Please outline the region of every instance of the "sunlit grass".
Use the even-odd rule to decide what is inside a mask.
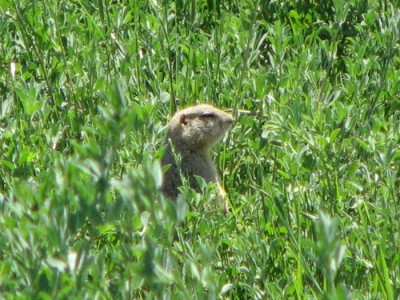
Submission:
[[[301,1],[229,1],[225,4],[214,1],[88,1],[0,1],[0,67],[1,116],[0,121],[0,293],[4,298],[67,299],[99,298],[134,299],[154,298],[179,299],[396,299],[400,297],[399,191],[400,187],[400,114],[399,7],[382,1],[359,2],[335,0],[320,4]],[[224,142],[213,152],[232,208],[226,216],[211,201],[216,201],[212,187],[206,188],[202,196],[185,187],[183,197],[173,204],[157,192],[161,178],[160,160],[165,125],[175,109],[200,102],[208,102],[225,109],[232,109],[237,121]]]

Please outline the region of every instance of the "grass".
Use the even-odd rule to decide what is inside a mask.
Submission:
[[[0,123],[0,295],[8,299],[373,299],[400,299],[399,193],[400,189],[400,54],[399,4],[382,1],[262,1],[253,0],[221,1],[47,1],[6,0],[0,2],[0,67],[1,118]],[[225,141],[215,148],[215,160],[230,198],[232,212],[226,216],[219,212],[213,187],[206,187],[201,196],[186,186],[180,200],[173,204],[157,192],[162,176],[159,161],[163,151],[162,142],[166,123],[176,109],[199,102],[209,102],[219,107],[232,109],[237,122]]]

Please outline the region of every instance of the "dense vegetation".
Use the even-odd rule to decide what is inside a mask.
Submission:
[[[43,0],[2,0],[0,4],[0,229],[0,297],[6,299],[310,299],[400,299],[400,5],[398,1],[371,0],[283,1],[241,0],[228,1],[204,0],[149,1],[141,0],[89,1]],[[230,198],[232,212],[224,216],[218,207],[213,186],[205,187],[201,196],[186,186],[182,190],[183,196],[175,204],[161,197],[157,191],[161,180],[160,160],[165,124],[177,108],[205,101],[234,112],[236,123],[226,140],[215,149],[215,158]]]

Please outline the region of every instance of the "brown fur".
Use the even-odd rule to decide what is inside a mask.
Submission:
[[[164,175],[162,188],[162,192],[169,198],[176,199],[179,193],[178,187],[182,185],[181,175],[187,178],[191,187],[199,191],[199,187],[194,176],[196,175],[204,178],[206,182],[213,182],[217,184],[221,197],[225,197],[225,192],[220,185],[213,161],[210,156],[210,150],[212,146],[220,141],[231,127],[233,120],[231,115],[207,104],[198,105],[186,108],[176,113],[169,122],[165,142],[165,152],[162,161],[162,166],[170,165]]]

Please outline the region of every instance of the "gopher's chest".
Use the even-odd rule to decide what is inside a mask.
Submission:
[[[182,171],[191,177],[195,175],[204,178],[206,182],[216,182],[217,178],[214,166],[212,160],[208,156],[204,156],[196,154],[194,155],[186,156],[182,161]]]

